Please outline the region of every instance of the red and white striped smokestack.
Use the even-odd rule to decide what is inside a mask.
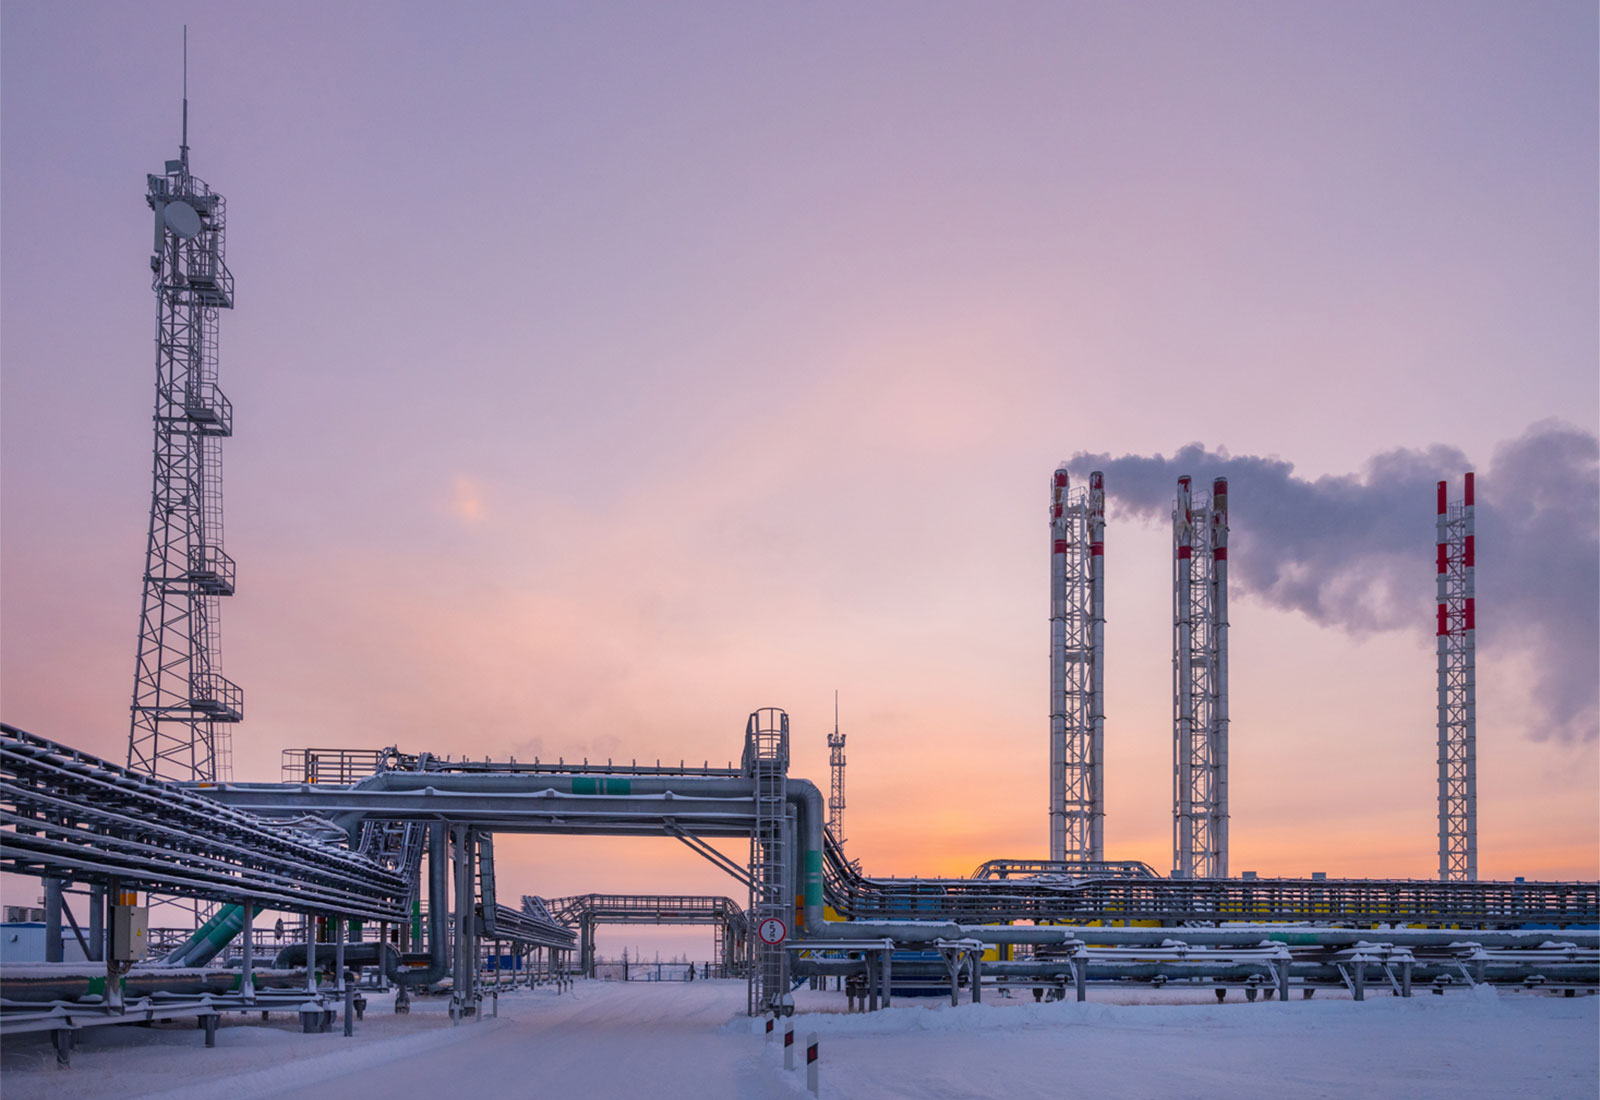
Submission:
[[[1214,795],[1215,806],[1214,837],[1216,865],[1212,870],[1213,876],[1224,878],[1228,876],[1229,828],[1228,778],[1229,774],[1228,738],[1229,732],[1228,648],[1228,480],[1220,477],[1213,480],[1210,510],[1210,550],[1212,557],[1212,614],[1211,634],[1216,656],[1213,721],[1214,753],[1217,771]]]
[[[1465,620],[1463,626],[1470,639],[1475,629],[1475,474],[1469,471],[1465,475],[1463,515],[1464,527]],[[1471,640],[1467,644],[1470,670],[1473,646]]]
[[[1173,590],[1174,624],[1174,693],[1176,705],[1175,755],[1174,876],[1189,878],[1194,876],[1193,841],[1193,698],[1191,693],[1193,636],[1191,588],[1193,540],[1192,479],[1186,475],[1179,478],[1174,513],[1174,538],[1175,548]]]
[[[1090,473],[1088,500],[1088,535],[1090,543],[1090,695],[1088,713],[1091,729],[1090,792],[1090,860],[1104,860],[1104,626],[1105,622],[1104,563],[1105,496],[1102,471],[1094,471]]]
[[[1068,523],[1065,512],[1069,488],[1069,473],[1063,465],[1056,469],[1052,477],[1049,527],[1051,543],[1050,570],[1050,758],[1049,819],[1051,859],[1057,861],[1065,859],[1066,813],[1066,648]]]
[[[1462,629],[1464,635],[1462,646],[1464,663],[1463,692],[1465,723],[1465,756],[1466,878],[1470,881],[1477,881],[1476,759],[1475,668],[1475,472],[1465,473],[1462,517],[1464,592],[1464,603]]]

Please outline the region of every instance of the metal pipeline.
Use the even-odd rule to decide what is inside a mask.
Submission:
[[[565,795],[594,795],[625,797],[681,795],[700,798],[753,799],[755,792],[754,781],[743,778],[587,776],[583,775],[519,774],[484,775],[444,773],[384,772],[357,783],[351,789],[357,791],[418,792],[429,789],[459,793],[532,794],[550,791]],[[800,850],[792,862],[795,868],[794,897],[803,907],[803,927],[811,935],[823,926],[823,833],[827,817],[822,794],[812,782],[791,777],[787,781],[787,801],[795,807]],[[333,814],[330,818],[353,835],[365,815],[353,811]]]
[[[385,977],[400,986],[421,986],[440,980],[449,972],[449,961],[446,949],[447,934],[446,925],[449,915],[448,892],[448,864],[445,823],[440,822],[429,825],[428,857],[429,867],[429,952],[401,956],[397,953],[384,955]],[[424,966],[411,965],[422,961]]]
[[[28,973],[20,975],[0,972],[0,995],[7,1001],[31,1003],[80,1000],[87,997],[105,995],[106,974],[103,967],[75,969],[67,963],[59,974],[44,974],[38,965],[31,966]],[[159,967],[154,969],[133,971],[122,977],[122,988],[126,997],[140,997],[157,993],[188,995],[210,994],[221,995],[241,991],[242,973],[237,970]],[[306,979],[304,971],[273,970],[254,970],[252,976],[255,989],[304,987]]]
[[[244,910],[241,904],[229,904],[222,907],[193,933],[185,943],[164,958],[163,965],[174,967],[205,966],[238,935],[244,924]],[[258,915],[262,910],[258,905],[254,910]]]
[[[1097,982],[1202,979],[1237,982],[1271,974],[1266,962],[1136,961],[1089,959],[1086,964],[1086,979]],[[1484,966],[1482,980],[1499,985],[1526,984],[1531,968],[1545,980],[1539,984],[1595,986],[1600,979],[1594,968],[1576,964],[1527,964],[1519,966],[1497,963]],[[980,968],[985,979],[1018,977],[1072,981],[1075,973],[1070,959],[1020,961],[984,961]],[[862,972],[867,962],[863,959],[795,958],[791,963],[795,977],[848,975]],[[1442,960],[1417,959],[1412,966],[1413,985],[1425,985],[1442,976],[1459,985],[1468,984],[1459,966]],[[948,982],[948,972],[944,960],[894,958],[893,978],[932,978]],[[1289,962],[1290,975],[1295,981],[1339,985],[1344,980],[1336,964],[1294,960]],[[1367,964],[1367,982],[1383,981],[1381,965],[1375,961]]]
[[[939,922],[903,921],[853,921],[849,922],[827,922],[817,930],[807,929],[807,934],[823,939],[844,940],[890,939],[897,944],[925,944],[943,940],[978,940],[988,944],[1023,944],[1068,945],[1082,942],[1079,935],[1085,930],[1059,926],[971,926]]]
[[[1537,930],[1424,929],[1402,928],[1374,929],[1346,929],[1245,924],[1212,928],[1185,927],[1139,928],[1061,925],[1049,926],[1093,945],[1158,946],[1168,941],[1195,946],[1255,946],[1265,941],[1293,946],[1345,947],[1363,943],[1384,943],[1407,947],[1437,947],[1473,943],[1485,947],[1536,947],[1545,942],[1571,943],[1581,947],[1600,948],[1600,930],[1589,929]],[[989,926],[978,926],[970,929],[973,938],[988,938]]]
[[[399,963],[399,954],[391,944],[368,942],[344,942],[344,960],[346,968],[361,968],[381,964],[386,975],[393,975]],[[302,942],[283,947],[272,962],[272,969],[304,968],[306,959],[306,945]],[[318,942],[315,956],[320,965],[332,966],[337,945],[331,942]]]
[[[825,925],[823,905],[823,838],[826,820],[826,810],[821,792],[812,782],[790,777],[787,781],[787,800],[796,810],[796,832],[801,850],[793,862],[798,873],[794,898],[803,904],[802,927],[807,935],[820,935]]]

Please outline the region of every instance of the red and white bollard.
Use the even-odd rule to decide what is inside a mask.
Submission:
[[[765,1040],[770,1041],[773,1035],[774,1030],[775,1018],[768,1016],[765,1021]]]
[[[813,1096],[817,1096],[819,1088],[818,1081],[818,1035],[814,1032],[807,1034],[806,1067],[806,1086],[809,1093]]]
[[[792,1021],[786,1019],[785,1023],[783,1044],[784,1048],[784,1070],[794,1070],[794,1035]]]

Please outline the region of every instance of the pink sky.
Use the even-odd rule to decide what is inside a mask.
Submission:
[[[235,730],[236,777],[275,779],[284,747],[345,744],[485,755],[735,759],[749,710],[783,705],[793,717],[795,773],[823,783],[834,689],[849,739],[849,847],[871,873],[965,873],[987,857],[1044,855],[1047,782],[1046,484],[1055,462],[1074,452],[1170,453],[1188,442],[1290,460],[1304,477],[1361,472],[1377,452],[1444,442],[1486,465],[1496,445],[1551,416],[1597,431],[1596,18],[1592,4],[842,5],[786,10],[740,5],[8,4],[0,14],[3,145],[3,717],[112,759],[124,759],[148,490],[153,310],[142,177],[177,152],[180,26],[189,21],[192,164],[227,199],[238,308],[222,320],[222,383],[238,411],[226,454],[227,548],[239,563],[239,594],[224,606],[225,673],[246,689],[247,722]],[[1270,873],[1430,877],[1436,870],[1433,647],[1428,627],[1357,637],[1239,598],[1233,609],[1232,868]],[[1170,866],[1170,635],[1166,527],[1115,519],[1108,535],[1107,854]],[[1537,740],[1527,723],[1529,669],[1509,650],[1479,660],[1480,871],[1487,877],[1595,877],[1600,858],[1597,740]],[[675,843],[525,840],[503,844],[509,890],[738,890]],[[1420,500],[1415,522],[1431,543],[1432,500]],[[1415,582],[1432,592],[1431,547]]]

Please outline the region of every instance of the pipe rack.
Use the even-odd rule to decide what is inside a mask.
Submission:
[[[226,902],[249,898],[258,905],[375,921],[400,920],[406,885],[401,876],[344,848],[275,829],[254,815],[221,805],[200,790],[158,780],[0,723],[0,869],[35,876],[51,873],[78,882],[151,890]]]

